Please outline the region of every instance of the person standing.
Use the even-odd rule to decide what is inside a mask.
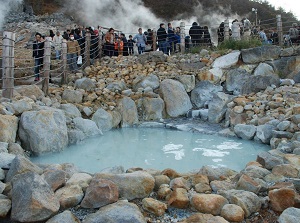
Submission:
[[[61,57],[61,53],[62,43],[63,37],[61,36],[59,31],[57,31],[55,36],[53,38],[53,42],[56,54],[56,60],[59,60]]]
[[[124,33],[121,33],[121,39],[123,43],[124,47],[123,52],[123,56],[128,56],[128,42],[126,37]]]
[[[163,52],[163,53],[168,55],[167,48],[167,32],[166,32],[164,23],[162,23],[161,22],[160,27],[157,31],[157,38],[159,50]]]
[[[232,35],[231,36],[233,40],[241,40],[240,28],[242,25],[241,21],[240,23],[236,18],[235,20],[233,20],[231,28],[232,32]]]
[[[75,34],[71,33],[67,42],[67,57],[70,70],[70,71],[75,72],[77,69],[77,56],[81,55],[80,54],[80,47],[77,40],[74,39],[74,35]]]
[[[129,35],[128,45],[129,55],[133,55],[134,53],[134,45],[135,41],[133,39],[132,35]]]
[[[138,34],[135,35],[133,39],[135,42],[136,40],[136,44],[138,48],[138,53],[141,54],[145,51],[145,48],[147,40],[145,35],[142,31],[142,28],[139,28],[138,30]]]
[[[192,45],[195,46],[199,46],[201,43],[203,35],[203,29],[199,26],[197,22],[193,22],[192,26],[189,31],[189,34],[191,38]]]
[[[40,70],[43,64],[44,50],[44,41],[41,34],[40,33],[36,33],[35,36],[35,40],[33,43],[33,53],[32,55],[34,59],[34,71],[35,77],[34,81],[39,81],[40,79]]]
[[[114,29],[112,28],[111,27],[107,33],[106,33],[104,38],[105,40],[106,55],[110,57],[112,57],[114,54],[114,41],[115,43],[114,38],[115,40]]]
[[[169,44],[170,53],[173,53],[175,50],[176,39],[174,30],[171,23],[168,23],[168,35],[167,33],[168,39],[168,46]]]

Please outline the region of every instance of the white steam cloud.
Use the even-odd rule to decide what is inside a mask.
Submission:
[[[0,30],[2,29],[5,19],[6,15],[7,16],[11,9],[15,9],[14,8],[19,6],[23,1],[24,0],[0,0]]]

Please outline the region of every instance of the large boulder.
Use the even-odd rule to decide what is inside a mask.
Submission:
[[[257,126],[256,131],[256,136],[260,141],[261,139],[261,142],[268,144],[270,144],[270,141],[273,135],[273,130],[276,128],[272,125],[268,124],[263,124],[265,125],[261,125]]]
[[[234,133],[239,137],[243,139],[247,139],[248,140],[253,139],[254,135],[255,137],[256,130],[256,126],[252,125],[240,124],[236,124],[238,125],[234,126]]]
[[[15,87],[15,91],[17,91],[20,95],[28,97],[30,97],[34,96],[39,99],[40,98],[44,97],[44,92],[36,85],[21,85],[23,86],[19,86]]]
[[[160,83],[159,79],[156,75],[152,74],[151,74],[147,76],[138,76],[133,82],[133,90],[136,91],[140,88],[146,89],[144,88],[149,87],[155,89],[159,88]]]
[[[165,103],[166,109],[167,114],[172,117],[177,117],[183,115],[185,115],[192,107],[192,105],[189,97],[183,85],[179,82],[175,80],[167,79],[165,79],[165,80],[161,82],[160,89],[161,95]]]
[[[162,119],[163,115],[164,107],[164,101],[160,98],[144,98],[142,101],[143,110],[142,108],[143,114],[143,118],[145,121],[158,120]]]
[[[59,189],[55,192],[55,195],[59,201],[60,205],[60,209],[64,210],[65,209],[71,208],[77,206],[81,201],[84,196],[84,193],[82,189],[83,188],[78,185],[68,185]]]
[[[212,99],[208,104],[208,118],[209,122],[214,123],[218,123],[222,121],[225,117],[225,114],[227,110],[227,104],[232,100],[233,96],[226,94],[222,92],[212,93]]]
[[[119,193],[120,197],[127,198],[125,199],[132,200],[138,198],[143,198],[147,197],[151,193],[154,188],[155,184],[155,180],[154,179],[149,173],[141,171],[137,171],[137,172],[121,174],[111,174],[99,173],[95,174],[94,178],[105,179],[110,180],[113,182],[117,185],[119,189]]]
[[[180,75],[175,78],[183,84],[186,91],[187,92],[191,92],[195,87],[195,76],[193,75]]]
[[[223,75],[223,70],[220,68],[216,67],[208,70],[202,70],[198,73],[197,78],[198,76],[198,80],[203,81],[208,81],[212,83],[217,83],[222,79]]]
[[[60,107],[60,109],[64,111],[66,117],[72,119],[77,117],[81,117],[81,114],[79,110],[75,105],[71,104],[67,103],[69,104],[62,104]]]
[[[283,57],[277,60],[267,62],[274,68],[276,74],[280,75],[281,78],[289,78],[294,79],[298,84],[299,82],[300,64],[300,56],[294,56],[290,57]]]
[[[65,89],[62,95],[62,100],[66,100],[69,103],[81,103],[83,98],[83,94],[82,91],[78,90]]]
[[[60,206],[58,200],[55,196],[54,193],[48,184],[42,177],[37,174],[33,172],[28,172],[19,175],[12,181],[12,202],[11,219],[15,221],[22,222],[37,222],[46,220],[58,212]]]
[[[213,97],[212,94],[218,92],[222,92],[222,87],[213,84],[208,81],[200,81],[192,91],[191,94],[191,101],[194,106],[198,108],[202,108],[208,105],[208,102],[212,100]]]
[[[62,151],[68,144],[68,136],[67,132],[66,119],[63,111],[56,109],[48,109],[50,110],[31,111],[25,112],[21,115],[19,131],[18,132],[20,139],[22,143],[22,147],[27,150],[32,152],[37,155],[48,152]]]
[[[120,102],[118,108],[119,112],[120,111],[122,118],[122,122],[121,120],[122,127],[126,127],[136,125],[134,124],[138,124],[138,115],[137,108],[135,103],[132,99],[128,97],[124,97]]]
[[[83,221],[83,223],[105,223],[109,222],[120,223],[146,223],[146,221],[143,215],[140,211],[137,205],[122,200],[115,203],[105,206],[101,208],[95,213],[88,215]]]
[[[255,76],[260,75],[264,76],[271,75],[275,75],[275,73],[273,67],[266,63],[260,63],[254,71],[254,75],[257,75]]]
[[[103,109],[101,108],[100,108],[93,114],[92,119],[95,122],[99,129],[101,129],[103,132],[108,131],[113,128],[113,123],[112,119],[113,119],[112,115]]]
[[[239,95],[241,91],[242,87],[250,76],[251,74],[247,71],[245,69],[237,68],[238,69],[233,69],[227,72],[226,76],[225,89],[230,92],[233,92],[234,95]]]
[[[19,100],[11,102],[10,104],[12,108],[15,115],[19,115],[26,111],[28,111],[32,110],[34,102],[32,99],[28,98],[24,98]]]
[[[278,86],[280,85],[280,78],[274,75],[267,75],[265,76],[259,75],[255,76],[250,76],[247,80],[242,87],[240,94],[249,94],[253,92],[256,93],[262,90],[264,90],[269,86],[273,85]]]
[[[273,45],[264,45],[264,46],[247,49],[242,49],[241,52],[242,59],[244,63],[246,63],[250,64],[264,62],[264,61],[278,59],[281,51],[281,47]]]
[[[212,65],[213,68],[230,68],[232,66],[236,65],[239,59],[241,52],[239,51],[234,51],[230,53],[220,57],[216,59]]]
[[[145,64],[147,61],[156,62],[160,62],[158,63],[165,62],[166,62],[168,57],[161,51],[152,51],[138,55],[138,59],[141,64]]]
[[[84,133],[85,137],[88,137],[98,135],[102,135],[102,131],[99,129],[94,121],[88,119],[84,119],[80,117],[76,117],[78,118],[74,118],[73,121],[75,128],[80,130]]]
[[[88,78],[80,78],[82,79],[77,79],[75,82],[75,89],[83,89],[87,91],[91,91],[95,89],[96,88],[96,84],[95,83],[92,79]]]
[[[286,209],[285,209],[281,214],[278,219],[278,222],[281,223],[295,223],[299,221],[300,217],[300,209],[298,208],[291,207]]]
[[[5,115],[1,115],[0,113],[0,141],[3,142],[12,143],[10,142],[15,142],[18,128],[18,118],[15,116]]]

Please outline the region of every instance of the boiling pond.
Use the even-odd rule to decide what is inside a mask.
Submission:
[[[161,128],[123,128],[110,131],[101,136],[90,138],[78,144],[70,146],[63,151],[58,153],[54,153],[30,158],[34,163],[51,164],[74,163],[80,170],[92,173],[98,172],[109,167],[122,166],[126,169],[133,167],[141,167],[145,169],[150,168],[162,170],[166,168],[172,168],[182,173],[198,169],[205,165],[210,165],[218,167],[223,166],[239,171],[244,168],[247,163],[256,159],[257,154],[262,151],[269,151],[269,146],[251,141],[243,140],[235,138],[228,138],[215,135],[210,135],[180,131]]]

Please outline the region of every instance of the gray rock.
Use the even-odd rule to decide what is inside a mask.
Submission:
[[[300,216],[300,209],[298,208],[291,207],[286,209],[281,213],[281,214],[278,219],[278,222],[281,223],[295,223],[299,222]]]
[[[114,174],[121,174],[125,173],[124,167],[122,166],[116,166],[112,167],[106,168],[100,171],[99,173],[103,173]]]
[[[236,65],[237,61],[238,62],[241,52],[239,51],[234,51],[230,53],[223,56],[217,58],[212,65],[213,68],[230,68],[232,66]]]
[[[179,75],[181,76],[177,76],[176,79],[182,83],[186,91],[187,92],[191,92],[195,87],[195,76],[193,75]]]
[[[27,150],[32,152],[37,155],[48,152],[62,151],[66,147],[68,143],[68,139],[66,121],[64,113],[60,110],[56,109],[48,109],[50,110],[45,110],[24,112],[21,116],[19,127],[19,136],[21,140],[23,148]]]
[[[10,199],[8,198],[3,197],[3,199],[1,196],[0,201],[0,217],[2,218],[6,217],[11,209],[12,203]]]
[[[55,192],[55,196],[59,199],[60,207],[61,210],[63,210],[77,206],[80,203],[84,196],[84,193],[82,187],[78,185],[68,185],[59,189]]]
[[[99,209],[96,213],[88,215],[83,221],[83,223],[105,223],[109,222],[120,223],[146,223],[146,221],[144,217],[140,211],[137,205],[124,201],[121,200],[113,204],[108,205]]]
[[[242,59],[244,63],[252,64],[254,63],[265,62],[263,61],[278,59],[281,52],[281,47],[272,45],[264,45],[264,46],[247,49],[242,49],[241,52]]]
[[[28,98],[26,98],[16,101],[12,102],[11,104],[14,111],[15,116],[16,115],[19,115],[26,111],[28,111],[32,110],[34,101],[32,99]]]
[[[227,110],[227,104],[232,100],[233,96],[226,94],[222,92],[212,93],[213,96],[212,100],[208,103],[208,118],[209,122],[214,123],[218,123],[222,121],[225,117],[225,114]]]
[[[78,129],[71,129],[69,130],[68,131],[68,144],[75,144],[85,139],[86,137],[85,133],[82,131]]]
[[[256,130],[256,126],[253,125],[239,124],[235,126],[234,127],[234,131],[237,136],[243,139],[247,139],[248,140],[253,139],[254,135],[255,137]]]
[[[11,142],[15,142],[17,132],[18,128],[18,119],[16,116],[6,115],[0,115],[0,141],[3,142],[9,143]]]
[[[96,87],[95,83],[92,79],[88,78],[80,78],[82,79],[77,79],[75,82],[75,89],[84,89],[86,91],[93,91]]]
[[[67,176],[67,173],[65,171],[57,169],[52,169],[45,171],[42,176],[49,185],[53,191],[55,191],[59,188],[65,185]]]
[[[112,115],[103,109],[101,108],[100,108],[93,114],[92,119],[95,122],[99,129],[101,129],[103,132],[108,131],[113,127],[112,119],[113,119]]]
[[[138,55],[138,59],[141,64],[145,64],[148,60],[149,63],[150,61],[153,62],[166,62],[167,60],[167,55],[166,55],[161,51],[149,51],[151,52],[144,53],[140,55]]]
[[[8,151],[10,154],[19,155],[26,157],[27,155],[21,146],[22,145],[20,145],[17,143],[10,143],[8,147]]]
[[[76,117],[78,118],[74,118],[73,121],[75,128],[81,130],[85,135],[85,137],[88,137],[97,135],[101,135],[103,134],[101,130],[99,129],[94,121],[88,119],[84,119],[80,117]]]
[[[2,152],[7,153],[8,151],[8,146],[9,144],[5,142],[0,142],[0,152]]]
[[[256,161],[258,162],[267,169],[270,170],[274,167],[278,165],[283,164],[284,162],[282,157],[278,157],[273,155],[268,152],[262,152],[258,154]]]
[[[81,117],[81,114],[79,110],[75,105],[71,104],[62,104],[60,107],[60,109],[64,111],[66,117],[67,117],[72,119],[77,117]]]
[[[209,104],[207,103],[213,99],[212,93],[221,92],[223,90],[221,86],[219,86],[215,85],[208,81],[200,81],[192,91],[191,94],[191,101],[194,106],[198,108],[203,108]]]
[[[84,107],[83,109],[83,113],[88,117],[90,117],[91,116],[93,112],[91,108],[87,107]]]
[[[264,168],[254,165],[249,165],[251,166],[248,166],[243,170],[240,172],[243,173],[249,176],[250,177],[255,178],[262,179],[267,175],[272,173],[268,170]]]
[[[293,47],[288,47],[290,48],[282,48],[282,50],[280,54],[280,57],[288,57],[293,55],[294,54],[294,50]]]
[[[33,172],[28,172],[19,175],[12,181],[12,204],[11,219],[15,221],[26,222],[33,222],[42,221],[46,220],[58,212],[59,208],[59,202],[54,193],[46,181],[42,177],[37,174]]]
[[[140,88],[146,89],[144,88],[149,87],[154,90],[155,89],[159,88],[160,83],[159,79],[156,75],[152,74],[151,74],[147,76],[138,76],[133,82],[133,90],[136,91]]]
[[[253,73],[255,76],[260,75],[262,76],[275,75],[275,73],[273,67],[266,63],[260,63],[256,68],[254,71],[254,73]]]
[[[237,174],[237,172],[228,168],[224,167],[216,168],[214,168],[210,166],[204,166],[199,170],[198,174],[202,174],[207,176],[209,180],[209,181],[218,180],[219,180],[221,176],[230,177],[228,176],[233,176]]]
[[[164,101],[160,98],[151,98],[145,97],[147,98],[143,98],[142,102],[143,108],[142,110],[143,114],[143,119],[146,121],[158,120],[162,119],[163,115],[164,107]]]
[[[241,91],[242,87],[250,76],[251,74],[247,71],[244,69],[239,68],[235,69],[229,70],[226,76],[225,89],[230,92],[233,92],[234,95],[239,95]]]
[[[44,97],[44,92],[36,85],[21,85],[23,86],[15,87],[16,92],[17,92],[21,95],[23,96],[30,97],[34,95],[37,99]]]
[[[185,90],[184,86],[179,82],[174,80],[169,79],[165,79],[165,80],[161,82],[160,89],[161,95],[165,103],[166,109],[167,114],[172,117],[177,117],[183,115],[185,115],[192,107],[192,105],[189,97]]]
[[[290,121],[284,121],[280,122],[277,126],[277,127],[280,131],[284,131],[288,129],[290,126]]]
[[[80,221],[71,211],[67,210],[53,217],[47,221],[45,222],[48,223],[80,223]]]
[[[264,143],[269,144],[270,144],[270,141],[273,135],[273,132],[272,131],[276,128],[272,125],[266,124],[262,125],[257,126],[256,131],[256,137]]]
[[[0,168],[8,168],[13,160],[16,156],[14,154],[10,154],[6,152],[0,152]]]
[[[79,90],[77,90],[65,89],[62,95],[62,100],[66,100],[69,103],[81,103],[83,98],[83,93]]]
[[[138,115],[137,108],[135,103],[131,98],[125,97],[120,101],[118,108],[119,111],[121,115],[122,119],[121,123],[122,127],[126,127],[131,126],[138,124]]]
[[[279,131],[273,130],[272,133],[274,138],[284,138],[291,139],[293,137],[293,133],[285,131]]]
[[[227,191],[219,191],[219,194],[225,197],[229,202],[229,203],[238,205],[239,206],[243,209],[245,213],[245,217],[249,217],[252,214],[260,210],[261,206],[261,200],[257,195],[252,192],[240,190],[229,190]]]
[[[273,85],[278,86],[280,85],[280,78],[274,75],[269,75],[263,76],[259,75],[257,76],[250,76],[247,80],[242,87],[241,92],[241,94],[249,94],[253,92],[255,93],[265,89],[269,86]]]
[[[120,197],[130,200],[132,200],[138,198],[143,198],[147,197],[151,193],[154,188],[155,184],[155,180],[154,179],[149,173],[141,171],[135,171],[137,172],[122,174],[117,174],[111,175],[113,174],[95,173],[94,178],[111,180],[113,182],[118,186],[119,190]]]
[[[287,78],[294,79],[298,84],[298,77],[300,69],[299,66],[299,56],[292,56],[290,57],[281,57],[280,59],[268,62],[272,67],[274,67],[276,73],[282,78]]]
[[[114,92],[121,92],[127,89],[127,87],[124,81],[115,81],[113,82],[108,84],[106,88],[111,91]]]
[[[292,79],[280,79],[280,86],[293,86],[295,83],[296,82]]]

